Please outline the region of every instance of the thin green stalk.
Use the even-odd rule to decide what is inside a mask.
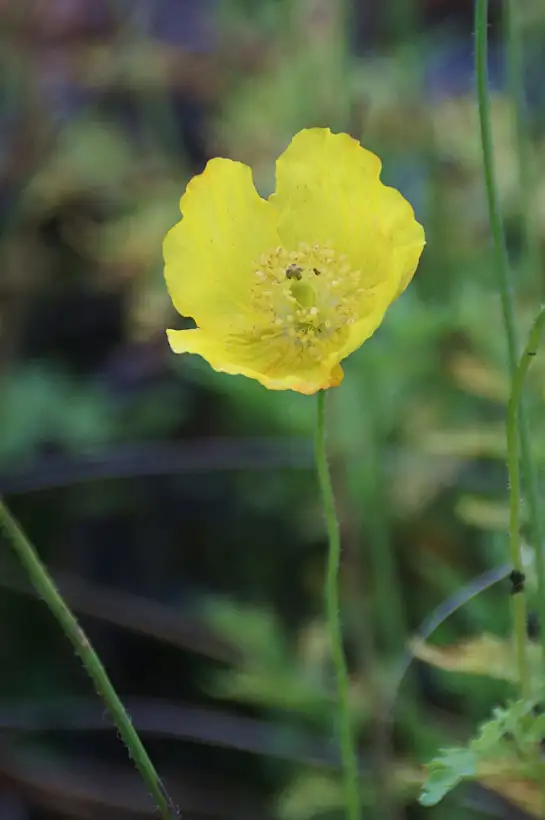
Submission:
[[[517,368],[519,347],[515,317],[515,304],[511,280],[510,268],[494,166],[491,109],[488,82],[488,47],[487,36],[488,0],[476,0],[475,12],[476,65],[477,89],[485,183],[495,255],[495,265],[506,336],[510,377],[513,382]],[[536,474],[531,455],[530,442],[523,403],[518,411],[518,432],[520,437],[522,476],[528,504],[529,516],[535,550],[539,592],[538,610],[542,645],[545,653],[545,570],[543,554],[543,529],[540,512]]]
[[[499,197],[494,165],[491,109],[488,82],[488,49],[487,34],[488,0],[476,0],[475,13],[476,59],[476,71],[478,103],[485,182],[491,230],[493,237],[497,277],[507,341],[509,367],[512,377],[516,369],[518,357],[518,344],[516,328],[514,301],[506,242],[500,208]]]
[[[545,321],[545,308],[542,308],[532,326],[526,347],[517,366],[513,380],[508,405],[507,432],[508,465],[510,488],[510,518],[509,537],[511,561],[516,572],[523,573],[523,568],[520,543],[520,485],[518,439],[518,416],[522,398],[525,379],[530,366],[536,354]],[[528,696],[528,682],[526,662],[526,627],[525,596],[521,593],[514,594],[515,628],[519,673],[524,695]]]
[[[317,395],[317,413],[315,443],[315,453],[317,470],[327,528],[329,544],[325,593],[326,616],[337,686],[337,699],[342,767],[343,771],[346,803],[346,820],[361,820],[361,804],[356,747],[351,724],[349,704],[349,681],[346,660],[344,654],[339,599],[339,574],[341,551],[340,531],[326,451],[325,436],[325,391],[319,391]]]
[[[98,693],[104,701],[136,767],[154,800],[163,820],[171,820],[175,814],[157,773],[141,741],[102,664],[81,627],[56,588],[52,579],[33,546],[4,503],[0,499],[0,526],[25,569],[32,583],[48,607],[76,651],[93,682]]]
[[[516,0],[505,0],[504,6],[505,10],[506,38],[508,59],[507,68],[509,91],[512,101],[516,135],[517,154],[519,170],[519,187],[521,207],[521,224],[523,235],[523,256],[525,267],[538,278],[540,272],[540,264],[541,256],[538,235],[532,220],[531,205],[533,186],[528,160],[529,152],[528,140],[524,123],[525,115],[524,92],[524,71],[520,15]],[[542,647],[545,661],[545,574],[544,533],[540,515],[531,521],[535,537],[535,559],[538,590],[538,613],[541,626]],[[533,479],[536,506],[537,504],[537,482],[534,475]]]
[[[520,468],[518,441],[518,412],[522,389],[521,370],[519,366],[512,385],[507,414],[507,461],[509,480],[510,506],[509,527],[509,546],[510,558],[514,572],[518,574],[519,578],[518,582],[513,581],[513,608],[514,630],[519,683],[522,697],[527,698],[529,694],[528,670],[526,652],[526,624],[527,620],[526,607],[526,597],[524,593],[523,568],[520,538]]]
[[[525,107],[524,68],[522,34],[519,5],[521,0],[504,0],[505,37],[507,49],[507,77],[509,93],[511,99],[516,139],[516,148],[519,178],[519,189],[522,233],[523,237],[523,262],[528,272],[538,274],[541,257],[538,234],[532,219],[532,199],[534,188],[529,161],[530,153],[529,141],[525,125]]]

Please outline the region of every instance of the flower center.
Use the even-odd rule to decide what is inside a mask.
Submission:
[[[282,247],[278,247],[260,257],[255,264],[254,282],[252,289],[252,301],[254,310],[264,317],[264,323],[271,327],[268,333],[271,337],[286,336],[302,347],[314,358],[320,359],[324,352],[324,344],[331,348],[344,340],[348,333],[348,326],[356,321],[364,290],[361,286],[361,272],[351,270],[347,255],[339,254],[328,245],[310,245],[301,242],[297,250],[289,251]]]

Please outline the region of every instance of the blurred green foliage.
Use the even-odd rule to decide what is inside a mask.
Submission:
[[[408,30],[393,26],[394,0],[367,18],[363,3],[330,4],[316,0],[226,0],[201,11],[215,21],[205,45],[191,42],[192,22],[179,42],[152,33],[115,2],[98,21],[46,13],[41,2],[28,17],[0,4],[2,79],[1,187],[2,263],[0,299],[2,342],[0,486],[56,573],[94,584],[92,590],[73,587],[73,606],[83,613],[123,695],[164,700],[253,720],[262,720],[293,748],[292,759],[281,756],[269,735],[247,755],[244,725],[228,734],[197,729],[191,741],[179,729],[171,747],[156,728],[148,737],[187,818],[264,816],[292,820],[340,817],[341,794],[332,751],[331,678],[321,609],[325,535],[312,462],[314,402],[297,394],[268,392],[254,382],[213,372],[202,360],[170,355],[163,330],[176,322],[162,279],[161,241],[178,216],[177,201],[189,177],[217,153],[252,164],[257,187],[266,195],[274,184],[274,161],[297,129],[316,124],[349,131],[383,158],[383,179],[404,191],[426,228],[427,245],[418,274],[375,336],[347,362],[345,381],[332,395],[329,444],[342,526],[344,609],[354,719],[359,727],[366,817],[470,818],[520,809],[542,817],[524,783],[510,790],[490,778],[480,799],[459,791],[432,810],[415,807],[425,762],[441,747],[462,746],[495,705],[512,695],[511,683],[469,674],[451,676],[415,661],[399,692],[392,689],[405,643],[429,614],[483,570],[506,562],[505,344],[491,251],[472,77],[471,29],[458,4],[446,4],[438,19],[431,3],[415,3]],[[495,71],[494,133],[500,189],[515,277],[518,321],[525,333],[544,295],[545,100],[532,54],[545,44],[545,14],[541,0],[526,0],[521,5],[527,56],[530,190],[520,197],[512,109]],[[2,617],[0,725],[16,699],[46,707],[54,698],[88,694],[88,686],[38,605],[20,597],[21,578],[9,556],[3,554]],[[123,768],[118,754],[86,727],[59,733],[30,714],[0,743],[1,758],[12,779],[5,792],[34,807],[32,818],[83,817],[89,809],[59,788],[26,795],[34,764],[14,755],[31,732],[43,761],[53,749],[61,754],[59,781],[71,771],[71,756]],[[449,645],[490,632],[504,639],[509,634],[508,584],[499,582],[468,602],[440,626],[430,642]],[[544,395],[545,357],[538,356],[528,379],[528,406],[536,461],[545,459]],[[522,201],[529,202],[540,253],[539,270],[530,270],[522,256]],[[106,790],[100,816],[117,817],[105,772],[98,766],[89,773],[90,794]],[[202,629],[240,653],[229,663],[203,642]],[[161,618],[137,625],[139,600],[161,604]],[[502,63],[501,20],[492,25],[493,60]],[[315,766],[304,751],[308,731],[325,759]],[[104,594],[117,588],[122,602],[104,615]],[[139,816],[128,785],[127,816]],[[75,478],[54,478],[65,461]]]

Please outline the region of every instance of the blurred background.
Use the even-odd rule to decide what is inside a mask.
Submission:
[[[216,373],[197,357],[174,357],[166,344],[165,327],[183,327],[168,299],[162,277],[161,241],[178,216],[178,201],[188,179],[216,154],[252,164],[257,185],[266,195],[274,185],[274,160],[299,128],[316,125],[349,132],[382,157],[384,181],[401,189],[427,230],[427,247],[413,285],[391,309],[377,335],[347,362],[345,382],[331,394],[329,443],[344,541],[342,580],[354,719],[358,727],[366,818],[522,818],[540,815],[528,784],[517,782],[458,790],[434,810],[416,805],[423,764],[443,745],[461,744],[512,690],[504,681],[440,670],[415,660],[402,682],[398,676],[407,640],[436,609],[463,602],[465,584],[491,570],[501,577],[506,559],[507,495],[504,461],[505,343],[491,254],[474,91],[471,0],[24,0],[0,2],[0,379],[0,489],[35,543],[104,660],[184,820],[332,820],[342,817],[328,644],[321,611],[326,539],[311,455],[315,402],[298,394],[268,392],[257,383]],[[132,820],[153,816],[151,803],[72,650],[3,542],[0,555],[0,820]],[[515,277],[521,330],[527,328],[545,294],[545,85],[545,10],[542,0],[520,0],[524,68],[523,135],[517,134],[507,88],[501,2],[491,2],[490,61],[498,177]],[[436,646],[509,634],[509,584],[504,579],[457,609],[432,636]],[[545,458],[544,394],[545,366],[539,356],[528,383],[535,456]],[[524,186],[518,185],[521,152],[527,166]],[[531,215],[531,236],[522,228],[524,212]]]

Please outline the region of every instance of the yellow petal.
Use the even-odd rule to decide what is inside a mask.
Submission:
[[[285,247],[295,247],[301,242],[323,245],[331,244],[337,252],[346,254],[352,270],[361,271],[363,288],[373,288],[380,284],[388,284],[392,292],[391,300],[401,293],[412,278],[425,243],[423,227],[415,220],[413,209],[398,191],[383,185],[379,178],[381,163],[375,155],[361,146],[358,141],[345,134],[333,134],[327,129],[316,128],[299,132],[277,162],[277,192],[269,199],[278,212],[280,237]],[[366,312],[366,305],[362,303],[362,313]]]
[[[277,163],[277,193],[264,202],[254,189],[250,168],[229,160],[212,160],[203,173],[190,182],[181,202],[183,219],[167,235],[164,246],[166,281],[178,312],[196,319],[197,330],[167,332],[174,352],[200,354],[218,371],[249,376],[271,389],[291,389],[307,394],[339,384],[344,375],[339,362],[364,342],[379,325],[390,303],[401,293],[413,275],[424,244],[423,228],[416,222],[412,208],[400,194],[380,182],[381,161],[346,134],[334,135],[327,129],[311,129],[299,133]]]
[[[342,368],[335,361],[327,367],[320,363],[312,367],[298,368],[288,352],[280,350],[273,344],[260,343],[242,345],[234,343],[229,337],[219,338],[197,329],[183,331],[167,330],[169,344],[175,353],[192,353],[202,356],[216,371],[236,375],[243,375],[256,380],[269,389],[276,390],[293,390],[307,395],[314,394],[319,390],[339,385],[344,375]]]
[[[193,317],[200,327],[217,326],[227,321],[235,325],[238,317],[243,318],[248,310],[249,291],[253,269],[252,264],[261,254],[278,245],[273,210],[268,202],[260,198],[254,187],[250,168],[241,163],[219,158],[210,161],[203,173],[190,181],[180,203],[183,218],[168,233],[164,242],[165,278],[174,305],[180,314]]]
[[[376,287],[365,296],[366,306],[361,311],[360,318],[352,324],[347,327],[348,332],[344,341],[338,350],[333,352],[326,362],[328,366],[332,366],[333,362],[340,362],[356,350],[372,336],[381,323],[388,308],[395,297],[388,282]]]
[[[370,338],[381,323],[387,308],[391,302],[384,300],[381,304],[377,304],[373,310],[351,326],[350,327],[348,337],[338,354],[338,361],[341,361],[355,351],[366,341]]]
[[[295,135],[288,147],[278,159],[276,165],[276,194],[278,198],[288,198],[300,187],[328,189],[331,185],[341,186],[343,190],[354,186],[354,182],[360,184],[379,179],[382,163],[376,155],[361,146],[359,142],[346,133],[334,134],[327,128],[304,129]]]

